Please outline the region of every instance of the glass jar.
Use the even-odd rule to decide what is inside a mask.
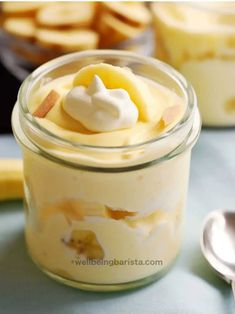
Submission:
[[[13,112],[12,123],[15,136],[22,148],[24,165],[26,216],[25,234],[29,253],[36,264],[49,276],[63,283],[86,290],[110,291],[134,288],[152,282],[165,273],[175,259],[180,249],[182,234],[182,225],[188,182],[191,149],[198,137],[200,130],[200,121],[194,91],[185,79],[173,69],[159,61],[132,53],[102,50],[76,53],[61,57],[45,64],[32,73],[24,82],[19,92],[18,99]],[[174,91],[185,100],[187,107],[185,114],[178,124],[166,133],[147,142],[127,146],[111,147],[91,146],[69,141],[61,138],[40,126],[33,116],[29,113],[28,104],[31,93],[40,86],[62,75],[74,73],[86,65],[100,62],[129,67],[136,74],[159,83]]]
[[[188,3],[153,3],[152,8],[155,27],[156,39],[156,56],[166,62],[178,69],[192,84],[195,89],[198,99],[198,105],[201,113],[203,125],[220,127],[229,126],[235,126],[235,90],[234,86],[235,76],[235,4],[227,2],[192,2]]]

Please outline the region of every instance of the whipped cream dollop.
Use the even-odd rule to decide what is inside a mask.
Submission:
[[[73,88],[69,91],[64,100],[63,107],[66,113],[70,115],[74,119],[78,121],[89,130],[97,132],[107,132],[120,129],[133,127],[137,122],[139,113],[137,107],[132,101],[128,93],[123,89],[107,89],[103,83],[99,76],[95,75],[89,87],[79,86]]]

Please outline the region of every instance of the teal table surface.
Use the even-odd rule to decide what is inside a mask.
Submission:
[[[222,208],[235,208],[235,129],[225,130],[203,130],[200,138],[193,151],[186,219],[185,235],[181,253],[174,266],[167,275],[158,281],[143,288],[127,292],[109,293],[100,293],[86,292],[64,286],[50,279],[35,267],[27,253],[24,240],[24,222],[23,205],[19,202],[0,203],[0,314],[71,314],[75,313],[88,314],[110,313],[115,314],[157,313],[164,314],[229,314],[235,313],[235,306],[230,287],[211,270],[201,254],[199,241],[202,222],[206,214],[213,209]],[[20,157],[20,151],[12,136],[2,136],[0,138],[0,157]]]

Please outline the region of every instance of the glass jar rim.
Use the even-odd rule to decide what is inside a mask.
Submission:
[[[77,149],[85,149],[91,151],[103,151],[121,152],[127,150],[134,150],[144,146],[158,142],[174,134],[184,127],[191,118],[192,120],[197,104],[197,99],[193,88],[189,82],[177,71],[169,65],[159,60],[149,57],[145,57],[132,52],[111,50],[87,50],[89,51],[71,53],[52,60],[40,66],[25,79],[20,88],[18,95],[18,100],[20,112],[29,125],[35,129],[39,135],[45,136],[54,143],[60,146]],[[41,126],[31,114],[27,105],[27,98],[34,83],[40,79],[47,73],[55,69],[59,66],[62,66],[74,61],[78,61],[88,57],[99,57],[120,58],[131,57],[133,62],[135,61],[143,62],[156,68],[167,74],[170,78],[174,80],[183,92],[187,102],[187,107],[184,115],[176,125],[168,131],[158,136],[146,141],[128,145],[120,146],[106,146],[90,145],[72,141],[60,137]]]

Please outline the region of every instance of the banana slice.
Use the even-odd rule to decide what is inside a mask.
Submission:
[[[131,2],[105,2],[101,4],[103,5],[103,7],[116,17],[130,25],[135,26],[141,26],[150,24],[151,20],[151,16],[149,11],[143,3]]]
[[[41,7],[46,5],[46,2],[17,2],[11,2],[7,1],[9,2],[3,2],[2,5],[2,12],[5,14],[9,14],[16,15],[21,14],[25,15],[33,13],[37,11]]]
[[[57,3],[47,6],[38,11],[36,18],[38,23],[44,26],[51,27],[57,27],[74,26],[87,27],[91,25],[95,12],[95,4],[90,2],[82,2],[78,3]]]
[[[101,36],[100,43],[101,48],[105,48],[113,46],[119,43],[124,40],[137,37],[139,35],[143,32],[145,28],[143,26],[137,27],[135,27],[124,22],[118,18],[108,13],[104,13],[101,17],[97,27],[99,32]]]
[[[98,44],[98,37],[97,33],[91,30],[86,29],[80,30],[51,30],[41,29],[36,32],[36,39],[39,44],[45,47],[50,48],[64,52],[70,52],[80,50],[91,49],[95,49]]]
[[[153,118],[153,111],[156,106],[153,99],[152,95],[146,83],[135,75],[134,73],[127,69],[116,66],[113,66],[109,64],[102,63],[98,64],[93,64],[82,68],[76,75],[74,79],[74,86],[82,85],[88,87],[93,79],[94,75],[98,75],[103,82],[107,88],[112,89],[123,88],[128,92],[130,97],[137,107],[139,111],[139,118],[144,121],[149,121]],[[159,110],[159,117],[154,116],[156,123],[161,119],[161,115]]]
[[[89,230],[73,230],[70,237],[69,241],[66,241],[65,244],[69,247],[76,250],[78,255],[82,255],[86,257],[88,259],[103,259],[104,257],[104,251],[100,244],[99,243],[94,232]]]
[[[0,159],[0,201],[23,198],[23,164],[21,160],[13,159]]]
[[[20,37],[26,39],[33,39],[35,34],[35,25],[33,19],[29,18],[8,18],[4,21],[3,25],[3,28],[4,30],[12,35]]]

